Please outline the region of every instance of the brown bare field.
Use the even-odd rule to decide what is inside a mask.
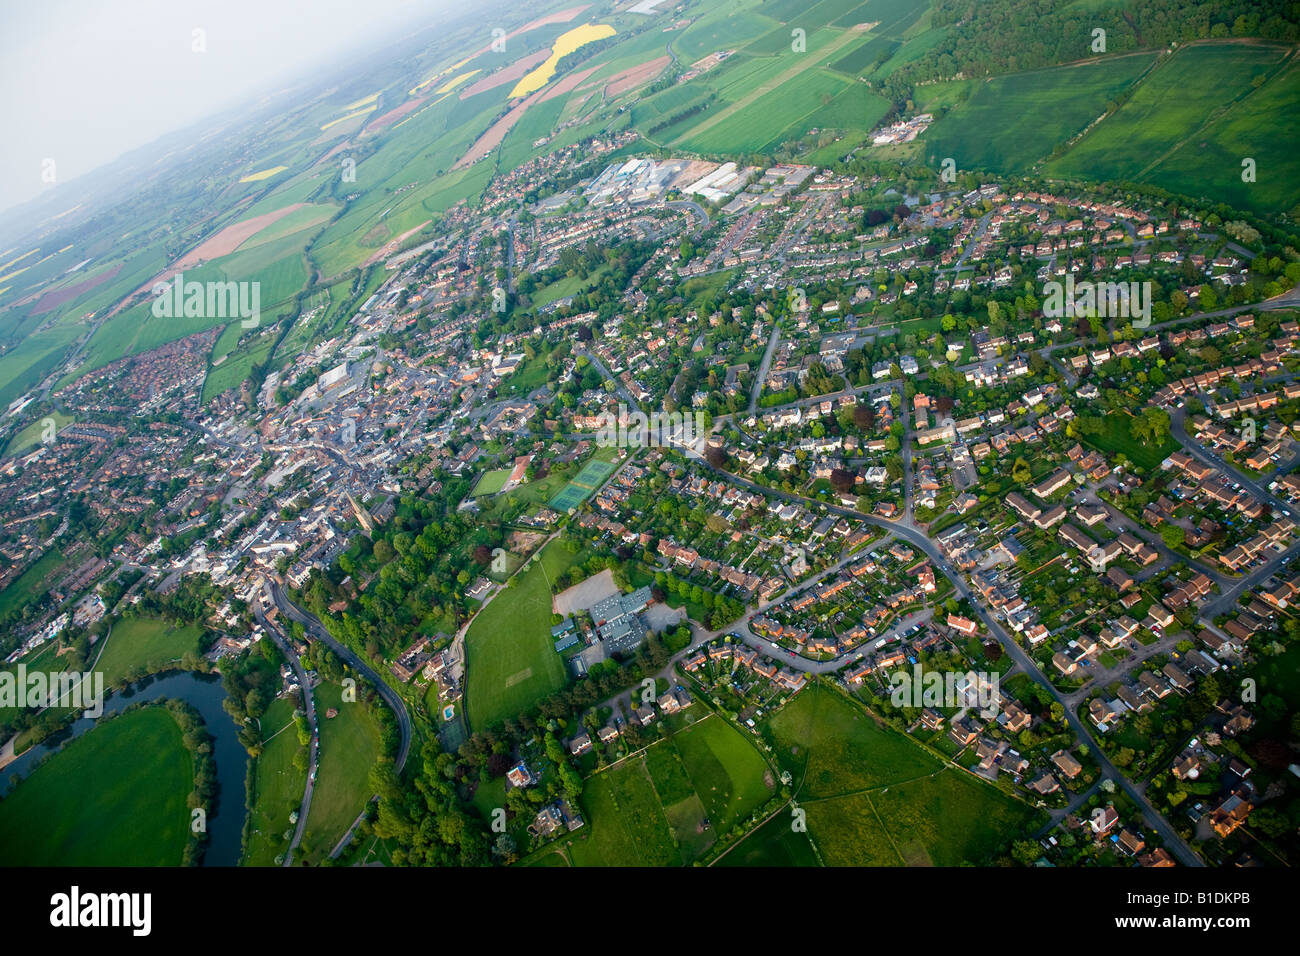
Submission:
[[[567,94],[575,88],[584,80],[601,68],[597,66],[576,73],[572,73],[547,87],[539,91],[540,99],[536,102],[545,102],[558,96]]]
[[[568,23],[585,10],[589,8],[590,4],[583,4],[556,12],[530,22],[508,34],[507,39],[547,25]]]
[[[542,91],[538,91],[513,108],[479,137],[465,154],[453,165],[453,169],[468,167],[490,153],[504,138],[510,129],[514,126],[533,103],[538,101]]]
[[[494,124],[477,139],[464,156],[455,163],[452,168],[457,169],[467,167],[487,155],[498,146],[505,136],[531,106],[571,92],[576,86],[601,67],[593,67],[586,70],[568,74],[564,78],[541,89],[526,98]]]
[[[375,253],[370,256],[363,265],[363,268],[395,252],[402,242],[419,232],[431,223],[433,219],[429,219],[391,240]]]
[[[516,29],[505,35],[504,39],[508,40],[543,26],[554,24],[561,24],[569,22],[589,7],[590,3],[555,12],[530,22]],[[470,54],[459,63],[466,63],[476,57],[492,50],[492,44],[488,43]]]
[[[508,83],[516,82],[532,69],[550,56],[549,49],[543,49],[518,60],[503,69],[482,78],[459,93],[459,98],[462,100]]]
[[[605,88],[605,94],[607,98],[614,97],[637,87],[653,79],[668,66],[671,61],[671,57],[664,55],[623,71],[610,78]]]
[[[78,298],[86,292],[114,278],[121,269],[123,264],[119,263],[97,275],[86,279],[78,283],[43,294],[30,311],[32,315],[41,315],[49,312],[68,302]]]
[[[306,205],[300,202],[227,226],[192,250],[153,279],[143,285],[137,292],[148,290],[157,282],[165,282],[177,273],[230,254],[259,231],[271,225],[280,219]]]
[[[700,160],[691,160],[679,174],[666,184],[668,188],[677,188],[694,182],[717,168],[718,164],[712,161]]]
[[[319,166],[335,156],[337,154],[350,146],[349,141],[345,140],[334,146],[316,162],[312,166]]]
[[[427,95],[410,99],[373,120],[364,128],[363,132],[369,133],[386,127],[398,121],[428,100]]]

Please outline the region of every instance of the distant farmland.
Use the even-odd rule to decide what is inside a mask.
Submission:
[[[1107,104],[1121,94],[1156,59],[1153,53],[1113,57],[1091,63],[996,77],[978,85],[969,99],[935,122],[923,137],[929,162],[936,167],[944,156],[954,158],[959,169],[982,169],[1003,173],[1023,173],[1037,161],[1047,157],[1055,146],[1078,134],[1105,111]]]
[[[1181,49],[1152,72],[1117,112],[1104,120],[1061,158],[1046,165],[1048,174],[1099,180],[1136,180],[1151,181],[1162,178],[1154,171],[1176,147],[1190,140],[1199,142],[1207,138],[1202,128],[1224,113],[1230,118],[1236,101],[1251,93],[1253,82],[1274,72],[1287,52],[1283,47],[1258,43],[1203,43]],[[1229,170],[1217,170],[1211,165],[1187,161],[1187,153],[1181,163],[1185,175],[1172,187],[1191,194],[1212,193],[1231,173],[1240,182],[1240,158],[1235,159]],[[1253,126],[1252,147],[1268,139],[1284,139],[1266,124]],[[1290,192],[1294,200],[1296,182],[1292,179]],[[1217,110],[1206,111],[1206,104],[1217,104]],[[1165,182],[1175,182],[1166,175]]]

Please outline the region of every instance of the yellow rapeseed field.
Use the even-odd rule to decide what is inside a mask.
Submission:
[[[283,165],[279,165],[262,170],[242,177],[239,181],[240,183],[257,182],[262,181],[271,177],[288,168]]]
[[[601,24],[586,24],[566,32],[558,37],[547,60],[523,77],[516,85],[510,94],[510,99],[526,96],[542,88],[549,81],[561,59],[588,43],[614,35],[616,31],[612,26]]]

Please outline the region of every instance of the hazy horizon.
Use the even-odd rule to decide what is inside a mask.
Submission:
[[[283,85],[302,81],[311,69],[336,56],[353,54],[414,22],[448,8],[450,0],[369,0],[361,7],[352,0],[135,0],[112,8],[92,0],[49,0],[46,4],[11,7],[0,13],[0,87],[7,93],[0,105],[0,122],[10,134],[0,160],[0,216],[54,188],[116,160],[126,153]],[[43,181],[48,159],[53,161],[54,183]],[[203,52],[196,52],[195,29],[202,30]]]

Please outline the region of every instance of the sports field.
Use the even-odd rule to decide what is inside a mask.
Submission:
[[[551,508],[562,514],[582,504],[616,468],[615,464],[592,457],[582,469],[579,474],[564,487],[549,503]]]
[[[466,714],[473,730],[483,730],[531,708],[537,701],[565,685],[565,673],[562,658],[556,653],[550,636],[552,596],[549,582],[579,556],[571,554],[560,540],[554,541],[474,618],[466,635],[467,671]]]
[[[163,706],[151,706],[112,718],[67,745],[18,785],[0,805],[0,864],[7,866],[179,866],[188,837],[190,816],[186,801],[194,785],[193,758],[185,748],[179,724]]]
[[[506,468],[486,471],[480,476],[471,493],[471,497],[475,497],[496,494],[501,490],[514,469]]]

